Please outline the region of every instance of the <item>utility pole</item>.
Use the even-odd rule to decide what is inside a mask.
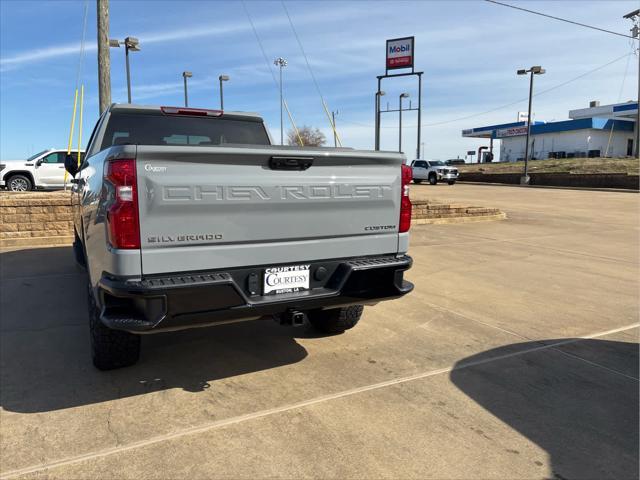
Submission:
[[[109,45],[109,0],[97,0],[97,33],[98,55],[98,78],[99,100],[99,113],[102,114],[111,104],[110,58]]]
[[[638,85],[637,108],[635,131],[635,154],[636,158],[640,159],[640,8],[627,14],[623,18],[631,20],[634,25],[631,31],[633,37],[638,40],[639,45],[637,50],[638,58]]]

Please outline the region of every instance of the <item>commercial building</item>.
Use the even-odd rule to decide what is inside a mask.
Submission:
[[[530,147],[531,159],[587,157],[620,157],[633,156],[635,149],[634,143],[638,102],[631,102],[601,106],[598,102],[591,102],[589,108],[578,109],[569,111],[569,120],[550,122],[534,121],[531,125]],[[524,158],[526,142],[527,125],[526,121],[471,128],[462,131],[462,137],[483,138],[489,139],[489,144],[479,149],[477,158],[481,161],[486,157],[486,151],[494,152],[494,140],[500,140],[499,161],[518,161]]]

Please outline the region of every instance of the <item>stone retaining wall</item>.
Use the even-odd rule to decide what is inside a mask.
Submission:
[[[444,204],[428,200],[420,200],[416,201],[412,201],[413,206],[412,211],[412,224],[460,223],[477,221],[498,220],[506,218],[505,213],[497,209],[477,206],[468,206],[456,204]]]
[[[73,242],[73,231],[71,207],[71,198],[69,192],[1,192],[0,197],[0,246],[34,246],[68,244]]]

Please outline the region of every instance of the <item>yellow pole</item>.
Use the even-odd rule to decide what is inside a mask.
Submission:
[[[300,146],[304,146],[304,143],[297,128],[296,124],[295,124],[292,116],[287,104],[286,100],[283,100],[284,105],[288,115],[297,137],[300,144]]]
[[[324,100],[323,101],[323,106],[328,119],[334,133],[335,133],[338,145],[342,148],[342,144],[341,139],[336,129],[326,104]]]
[[[80,106],[79,119],[78,142],[78,157],[77,161],[79,167],[81,162],[81,150],[82,138],[83,116],[83,105],[84,89],[84,85],[81,85]]]
[[[77,103],[78,97],[78,89],[76,88],[74,97],[74,101],[72,117],[71,121],[69,138],[68,143],[67,154],[71,154],[73,136],[75,123]],[[64,180],[64,186],[66,191],[66,186],[68,174],[65,169]]]
[[[76,87],[74,99],[73,111],[70,128],[70,132],[69,136],[67,153],[70,154],[71,152],[73,135],[74,131],[77,104],[78,96],[78,90]]]

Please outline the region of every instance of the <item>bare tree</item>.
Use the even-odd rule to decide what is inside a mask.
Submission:
[[[323,146],[326,142],[326,137],[319,129],[307,126],[304,126],[298,130],[304,146]],[[299,146],[300,143],[297,135],[294,129],[290,129],[287,134],[287,141],[288,145],[295,145]]]

